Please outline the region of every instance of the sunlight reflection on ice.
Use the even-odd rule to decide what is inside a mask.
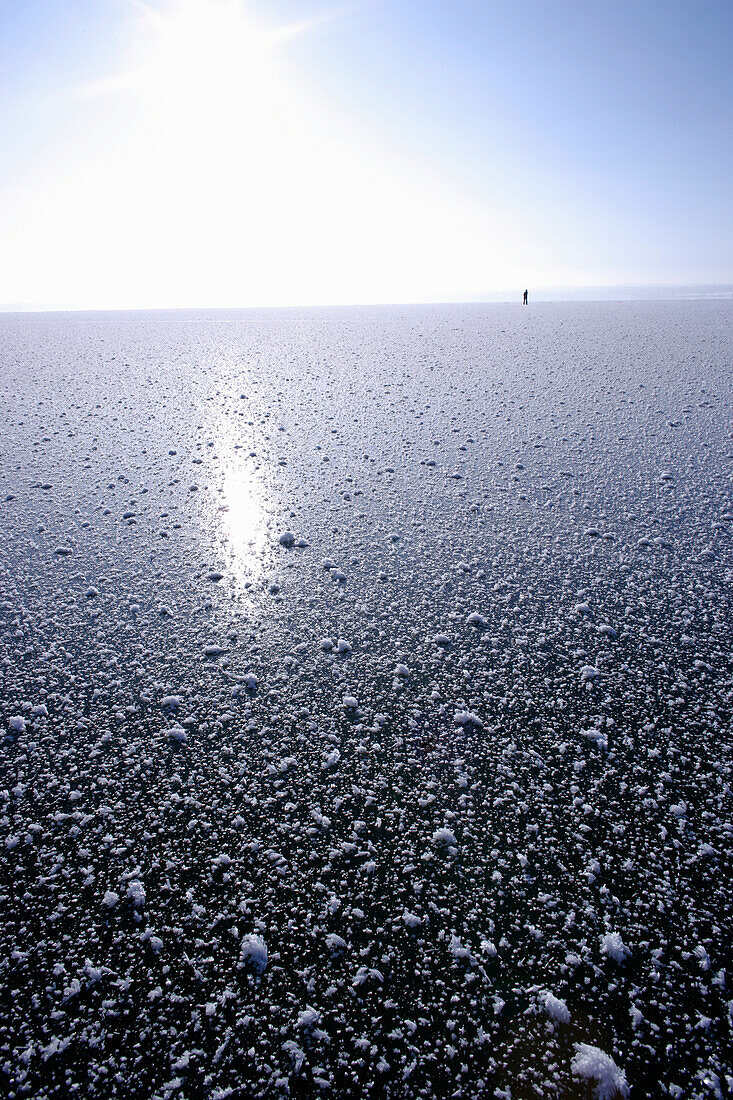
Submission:
[[[268,513],[265,487],[255,471],[248,469],[245,463],[233,457],[223,468],[222,501],[219,507],[219,522],[220,536],[230,559],[230,566],[235,576],[242,581],[254,581],[262,572],[264,567],[263,552],[265,544]]]

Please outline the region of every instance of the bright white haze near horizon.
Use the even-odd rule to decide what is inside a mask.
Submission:
[[[645,179],[638,144],[599,115],[599,102],[577,85],[578,118],[567,118],[573,87],[556,92],[563,133],[542,132],[541,116],[513,127],[507,82],[500,86],[492,62],[469,50],[472,25],[491,38],[490,12],[506,20],[504,5],[455,5],[464,22],[450,26],[450,5],[366,3],[320,9],[311,4],[246,4],[238,0],[153,0],[104,4],[106,21],[97,19],[87,34],[76,82],[61,64],[54,84],[54,48],[43,42],[49,75],[35,91],[12,73],[3,79],[3,119],[11,121],[0,183],[0,302],[3,308],[85,308],[220,307],[473,299],[533,287],[729,281],[716,189],[724,176],[726,152],[712,149],[705,169],[711,190],[698,195],[683,165],[665,193]],[[597,164],[598,188],[578,152],[590,131],[605,127],[638,179],[623,180],[618,166]],[[368,54],[410,28],[421,29],[402,75],[388,55],[382,77]],[[30,20],[59,5],[32,2],[9,23],[20,49],[29,50]],[[693,116],[649,136],[650,159],[694,130]],[[340,96],[335,86],[363,30],[363,54]],[[532,40],[526,70],[511,77],[519,87],[530,77]],[[703,84],[695,111],[710,109],[703,97],[717,89]],[[477,101],[461,83],[462,67],[475,85]],[[556,6],[559,21],[572,15],[573,4]],[[690,207],[680,214],[677,195],[687,193]],[[359,64],[374,71],[373,84],[357,72]],[[660,119],[679,107],[659,102]],[[533,90],[552,101],[554,86]],[[577,148],[561,147],[573,130]],[[333,49],[333,70],[321,59]],[[673,52],[679,44],[671,40],[659,46]]]

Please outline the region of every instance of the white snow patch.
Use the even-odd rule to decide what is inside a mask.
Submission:
[[[242,941],[241,954],[242,960],[248,964],[257,974],[262,974],[266,968],[268,959],[268,954],[267,947],[263,938],[256,934],[247,934]]]
[[[450,951],[454,958],[465,960],[472,962],[473,960],[470,949],[464,946],[460,938],[452,934],[450,944]]]
[[[596,1082],[596,1100],[612,1100],[616,1097],[627,1097],[629,1093],[628,1084],[624,1073],[616,1064],[611,1057],[596,1047],[589,1044],[575,1043],[576,1053],[571,1064],[571,1070],[576,1076]]]
[[[631,953],[629,948],[624,944],[619,934],[615,932],[605,934],[600,938],[602,952],[619,964],[623,964]]]
[[[467,616],[466,623],[481,629],[485,628],[488,624],[488,621],[481,615],[477,612],[472,612]]]
[[[293,1040],[287,1040],[282,1045],[282,1049],[292,1057],[294,1073],[299,1074],[305,1059],[305,1053]]]
[[[595,743],[600,747],[604,749],[608,748],[608,741],[606,735],[599,730],[594,728],[589,729],[582,729],[578,732],[585,738]]]
[[[432,837],[433,841],[436,845],[456,846],[458,842],[453,831],[446,827],[442,827],[434,832]]]
[[[322,765],[322,770],[329,770],[337,766],[340,761],[341,757],[340,751],[335,747],[327,756]]]
[[[308,1005],[305,1009],[301,1010],[298,1014],[296,1025],[299,1028],[309,1029],[320,1023],[321,1015],[319,1011]]]
[[[131,900],[133,905],[136,909],[142,908],[145,904],[146,896],[143,884],[138,879],[133,879],[128,883],[127,894]]]
[[[484,728],[483,722],[474,712],[466,711],[457,711],[454,715],[454,724],[464,727],[473,726],[479,730]]]
[[[569,1010],[565,1001],[555,996],[549,991],[544,991],[540,996],[540,1003],[550,1018],[555,1022],[565,1024],[569,1023],[571,1017]]]

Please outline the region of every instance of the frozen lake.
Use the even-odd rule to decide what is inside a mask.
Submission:
[[[0,1078],[9,1097],[481,1097],[714,1097],[729,1094],[733,968],[731,536],[733,529],[730,302],[622,303],[350,309],[217,314],[21,315],[0,317],[0,851]]]

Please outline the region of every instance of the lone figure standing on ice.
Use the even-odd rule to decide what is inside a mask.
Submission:
[[[528,291],[526,288],[523,293],[523,304],[526,305],[528,304]]]

